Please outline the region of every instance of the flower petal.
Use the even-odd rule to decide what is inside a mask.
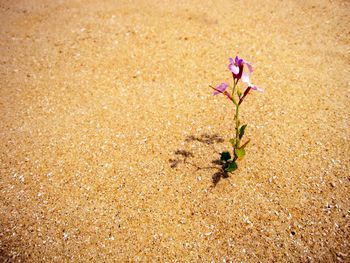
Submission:
[[[228,86],[228,84],[226,83],[221,83],[221,84],[216,87],[216,88],[222,92],[225,91]]]
[[[246,64],[251,74],[253,71],[253,66],[251,65],[252,64],[246,61],[244,61],[244,64]]]
[[[216,94],[222,93],[227,89],[228,85],[229,84],[223,83],[220,84],[216,87],[214,92],[213,95],[218,95]]]
[[[231,64],[229,66],[229,70],[233,73],[237,75],[239,72],[239,67],[235,66],[237,65]]]
[[[234,58],[229,57],[229,60],[230,64],[234,64],[236,62],[232,59]]]
[[[244,71],[241,78],[244,83],[248,84],[248,86],[251,86],[249,75],[245,72]]]
[[[236,63],[237,66],[239,67],[243,65],[244,64],[244,60],[242,59],[238,59],[238,61]]]
[[[264,93],[264,90],[254,85],[251,86],[252,90],[253,90],[263,93]]]

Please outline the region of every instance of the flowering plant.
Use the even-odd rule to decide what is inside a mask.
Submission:
[[[242,140],[244,135],[247,124],[241,125],[239,117],[240,106],[248,94],[252,91],[264,92],[262,89],[254,85],[250,82],[250,78],[248,74],[244,71],[245,65],[248,69],[249,73],[253,73],[253,69],[252,64],[237,56],[236,55],[235,59],[229,57],[229,63],[228,68],[232,74],[233,80],[233,86],[231,92],[228,91],[229,85],[224,82],[215,87],[210,86],[214,91],[213,95],[222,94],[228,98],[234,105],[235,109],[235,113],[234,117],[235,125],[234,137],[229,140],[229,141],[232,146],[232,154],[228,151],[222,152],[220,159],[223,165],[224,172],[231,172],[235,171],[238,167],[236,161],[243,158],[245,155],[245,148],[250,141],[249,139],[242,144]],[[238,86],[240,80],[246,84],[246,86],[243,92]]]

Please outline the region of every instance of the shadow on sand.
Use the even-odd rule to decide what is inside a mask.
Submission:
[[[170,167],[174,169],[178,167],[182,163],[191,165],[196,168],[196,171],[203,170],[212,169],[217,171],[212,175],[212,179],[213,187],[215,187],[221,179],[230,177],[228,173],[224,171],[222,163],[220,159],[215,159],[211,162],[214,166],[201,167],[191,162],[189,159],[195,157],[193,152],[186,150],[181,150],[179,149],[175,151],[175,158],[169,159]],[[186,138],[184,142],[197,141],[204,144],[211,145],[224,142],[223,138],[216,134],[211,135],[207,134],[203,134],[199,136],[195,136],[191,135]]]

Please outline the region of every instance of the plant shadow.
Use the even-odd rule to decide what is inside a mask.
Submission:
[[[176,168],[179,164],[180,163],[187,163],[187,159],[191,157],[194,157],[193,153],[189,151],[185,150],[176,150],[175,153],[175,155],[178,157],[174,159],[169,159],[170,164],[171,163],[170,167],[172,168]]]
[[[199,136],[195,136],[191,135],[189,136],[184,140],[187,142],[192,141],[196,141],[207,144],[208,145],[212,145],[212,144],[224,142],[224,139],[217,134],[210,135],[208,134],[203,134],[198,137]]]
[[[211,169],[216,170],[212,176],[212,183],[214,188],[219,182],[222,179],[228,178],[229,174],[224,170],[224,165],[220,159],[215,159],[211,161],[212,166],[202,167],[196,164],[191,162],[191,158],[195,157],[194,153],[188,150],[184,149],[177,149],[174,153],[175,157],[170,159],[169,160],[171,169],[177,168],[181,164],[187,164],[195,167],[196,171]],[[204,144],[208,145],[212,145],[216,143],[221,143],[225,140],[217,134],[210,135],[205,133],[199,136],[195,136],[191,135],[185,138],[185,142],[197,141]]]
[[[212,182],[214,187],[216,186],[218,182],[222,179],[225,179],[229,177],[229,174],[224,170],[224,166],[221,160],[220,159],[216,159],[211,162],[216,165],[218,166],[216,168],[219,170],[213,174],[212,177]]]

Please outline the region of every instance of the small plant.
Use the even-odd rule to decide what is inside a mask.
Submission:
[[[248,68],[249,73],[253,73],[253,68],[251,64],[243,59],[236,56],[235,59],[229,58],[229,62],[228,69],[231,71],[233,79],[233,86],[231,92],[228,91],[229,85],[226,83],[222,83],[215,87],[210,86],[214,91],[213,95],[222,94],[228,98],[233,103],[235,112],[234,117],[235,127],[234,132],[234,136],[229,141],[232,146],[232,154],[228,151],[222,152],[220,160],[221,160],[223,167],[224,172],[233,172],[238,168],[237,164],[237,160],[242,159],[245,155],[245,148],[250,141],[249,139],[242,143],[246,128],[247,124],[241,125],[239,117],[240,107],[242,103],[248,94],[252,91],[264,92],[263,90],[256,86],[251,83],[249,76],[244,70],[245,66]],[[237,86],[240,80],[246,84],[244,91],[243,91]]]

